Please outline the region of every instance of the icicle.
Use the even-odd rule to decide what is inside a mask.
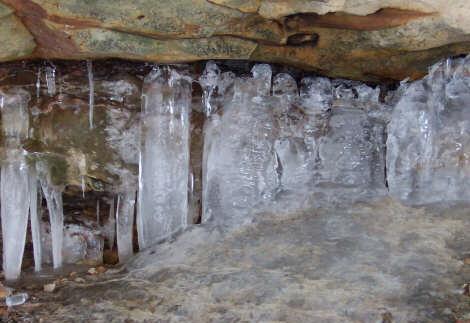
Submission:
[[[131,191],[118,194],[116,215],[117,229],[117,245],[118,249],[119,261],[122,262],[126,261],[133,253],[133,234],[132,236],[134,221],[134,216],[136,193],[135,191]]]
[[[29,95],[26,91],[19,89],[14,89],[1,94],[3,98],[2,103],[2,128],[4,136],[6,158],[1,169],[1,180],[0,189],[3,253],[3,269],[6,280],[16,280],[20,275],[25,243],[28,217],[30,193],[29,188],[29,178],[30,172],[25,157],[25,153],[21,146],[21,141],[27,137],[29,124],[29,117],[27,111],[27,103],[30,99]]]
[[[211,105],[211,98],[214,91],[218,85],[220,76],[220,70],[214,62],[211,61],[206,64],[205,70],[199,79],[199,82],[202,88],[203,92],[203,110],[206,117],[209,117],[213,111],[213,107]]]
[[[189,113],[191,97],[191,84],[186,77],[180,75],[174,71],[156,69],[149,74],[144,83],[141,149],[139,161],[139,201],[137,224],[139,239],[139,247],[144,248],[165,238],[187,226],[188,196],[187,192],[189,173]]]
[[[55,187],[50,184],[48,180],[42,178],[40,180],[43,192],[46,199],[48,209],[51,228],[52,245],[53,259],[53,265],[54,269],[62,267],[63,258],[62,254],[64,229],[63,216],[62,191]]]
[[[189,184],[188,189],[189,193],[193,193],[194,191],[194,175],[192,171],[190,174],[189,180]]]
[[[97,225],[99,228],[100,224],[100,202],[98,198],[96,208]]]
[[[41,84],[41,67],[38,67],[37,73],[36,86],[36,98],[38,99],[40,98]]]
[[[64,234],[64,221],[62,197],[62,189],[52,184],[50,173],[49,165],[42,161],[36,162],[36,168],[44,196],[46,200],[49,216],[51,231],[53,265],[54,269],[61,267],[63,262],[63,254],[62,254]]]
[[[85,199],[85,192],[86,188],[85,177],[83,174],[81,177],[81,186],[82,194],[82,198]]]
[[[34,256],[35,266],[35,271],[40,271],[42,267],[42,252],[40,226],[40,220],[38,212],[38,188],[37,177],[35,172],[31,171],[30,174],[30,207],[29,205],[30,215],[31,231],[33,243]]]
[[[56,71],[55,67],[51,66],[47,66],[46,69],[46,82],[48,95],[52,96],[56,94]]]
[[[211,149],[213,145],[218,144],[220,128],[220,116],[216,112],[212,105],[216,104],[220,107],[224,108],[228,106],[234,94],[229,92],[233,90],[233,86],[235,79],[235,74],[231,72],[225,72],[220,74],[220,69],[212,62],[206,63],[206,68],[199,81],[208,100],[203,100],[204,109],[206,116],[203,129],[204,134],[203,149],[202,174],[202,221],[207,221],[210,217],[210,209],[207,202],[210,198],[211,194],[208,183],[209,175],[214,173],[213,164],[208,164],[208,160],[213,160],[211,154],[216,154],[215,150]],[[192,176],[191,181],[195,180]],[[217,91],[215,96],[215,87]],[[209,108],[206,106],[209,104]]]
[[[89,87],[89,126],[92,130],[94,126],[93,122],[94,110],[94,91],[93,70],[92,60],[87,60],[87,68]]]
[[[253,77],[256,94],[262,96],[266,96],[270,94],[271,86],[272,71],[270,65],[266,64],[257,64],[253,66],[251,71]]]

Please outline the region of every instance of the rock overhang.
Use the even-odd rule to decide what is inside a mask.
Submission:
[[[234,59],[286,64],[327,76],[377,82],[396,81],[407,78],[416,79],[424,76],[429,66],[444,57],[470,53],[470,20],[465,17],[470,11],[470,6],[465,0],[456,0],[451,6],[443,0],[430,0],[413,3],[401,0],[374,1],[363,4],[358,1],[276,1],[269,0],[247,1],[213,1],[199,0],[157,1],[143,0],[136,2],[107,0],[92,4],[76,0],[57,1],[45,0],[3,0],[0,33],[8,44],[0,53],[0,61],[37,58],[52,59],[118,58],[161,63],[191,62],[212,59]]]

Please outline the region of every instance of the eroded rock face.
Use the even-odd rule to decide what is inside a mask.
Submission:
[[[406,77],[419,78],[430,64],[445,56],[470,52],[470,4],[465,0],[446,1],[442,0],[429,0],[417,2],[398,0],[364,2],[360,1],[246,0],[213,0],[141,1],[111,0],[90,3],[77,0],[54,1],[46,0],[3,0],[4,4],[0,33],[11,46],[5,46],[0,53],[0,61],[31,57],[73,59],[94,58],[124,58],[165,63],[194,61],[208,59],[238,59],[285,63],[331,76],[374,81],[388,79],[399,80]]]

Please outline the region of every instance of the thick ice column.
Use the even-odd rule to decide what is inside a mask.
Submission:
[[[433,66],[428,76],[419,81],[413,82],[410,86],[404,85],[405,89],[392,114],[391,121],[388,126],[387,151],[387,177],[390,193],[405,202],[412,204],[419,204],[446,201],[468,201],[470,197],[470,90],[470,57],[458,59],[443,61]]]
[[[303,126],[303,135],[304,141],[311,156],[311,160],[318,161],[318,151],[319,143],[326,134],[328,130],[328,124],[331,113],[333,98],[333,88],[330,79],[318,77],[314,78],[310,77],[306,77],[301,80],[300,89],[300,96],[299,105],[306,117],[306,121]]]
[[[202,222],[206,221],[211,217],[215,204],[218,204],[218,191],[217,187],[212,180],[218,178],[218,171],[216,163],[213,162],[217,160],[217,147],[222,139],[220,135],[221,115],[225,107],[231,100],[233,96],[233,87],[235,76],[232,72],[227,72],[221,73],[216,64],[212,62],[208,62],[205,69],[200,78],[199,82],[203,90],[203,107],[206,117],[203,128],[204,136],[203,145],[202,178]]]
[[[136,194],[135,190],[122,193],[118,194],[117,203],[116,219],[117,233],[117,244],[119,259],[120,262],[126,261],[133,253],[133,235],[134,215]]]
[[[221,119],[214,118],[212,122],[216,127],[206,129],[205,142],[209,142],[210,146],[204,149],[205,174],[204,178],[205,186],[204,190],[205,194],[203,221],[211,217],[216,221],[225,225],[238,225],[250,220],[246,214],[255,212],[253,208],[273,198],[277,188],[276,184],[275,159],[273,148],[273,120],[272,107],[269,95],[271,88],[271,68],[267,65],[257,65],[252,70],[253,78],[240,78],[235,80],[234,93],[231,100],[225,104]]]
[[[325,201],[334,202],[341,202],[361,199],[384,193],[385,188],[384,173],[384,143],[383,130],[384,124],[370,117],[368,113],[369,106],[378,106],[378,96],[363,96],[361,92],[376,93],[370,88],[354,88],[345,84],[341,84],[335,89],[336,97],[328,123],[328,130],[319,145],[319,177],[316,183],[318,192],[325,194]]]
[[[29,96],[27,92],[21,89],[15,88],[0,92],[0,104],[2,115],[2,127],[5,143],[5,148],[6,158],[1,169],[1,182],[0,195],[2,227],[3,257],[3,269],[6,280],[13,280],[19,277],[21,270],[22,259],[24,251],[29,209],[30,192],[29,189],[30,171],[25,158],[25,153],[21,146],[21,141],[27,137],[29,124],[29,116],[27,112],[27,104],[29,100]]]
[[[274,109],[278,126],[278,134],[274,144],[277,165],[276,166],[279,184],[279,189],[283,191],[294,191],[301,190],[305,181],[308,181],[311,170],[308,170],[308,157],[307,147],[303,141],[302,124],[302,116],[297,108],[293,106],[294,101],[298,100],[298,90],[296,82],[289,74],[281,73],[274,77],[273,82],[273,97],[277,99],[274,102]]]
[[[139,247],[144,248],[166,238],[187,226],[188,202],[189,142],[189,113],[191,97],[191,82],[188,78],[169,68],[153,70],[147,77],[144,83],[141,134],[141,147],[139,165],[139,191],[137,224],[139,240]]]

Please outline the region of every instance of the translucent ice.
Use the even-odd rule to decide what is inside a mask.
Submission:
[[[40,98],[41,90],[41,67],[38,67],[38,69],[36,75],[36,81],[35,85],[36,89],[36,98],[38,99]]]
[[[101,263],[103,258],[104,239],[100,231],[95,228],[91,223],[75,224],[68,224],[63,227],[63,238],[62,259],[63,263],[70,264],[75,264],[79,262],[84,262],[90,264],[94,264]],[[46,223],[42,223],[41,227],[43,255],[43,263],[50,263],[54,261],[51,258],[53,246],[52,233],[47,226]]]
[[[126,261],[133,253],[133,234],[132,236],[134,221],[134,216],[136,193],[135,191],[128,191],[130,192],[119,193],[117,200],[116,222],[117,224],[117,243],[119,259],[120,262]]]
[[[94,125],[93,121],[94,113],[94,94],[95,96],[94,90],[93,69],[93,65],[91,60],[87,60],[87,71],[89,87],[89,129],[93,129]]]
[[[58,268],[62,266],[63,260],[63,249],[64,227],[64,219],[62,197],[62,188],[52,184],[50,177],[50,174],[47,163],[41,162],[37,163],[37,170],[44,197],[46,199],[49,216],[51,232],[52,247],[53,265],[54,268]]]
[[[220,74],[220,70],[217,65],[213,62],[208,62],[203,73],[202,74],[199,79],[199,82],[203,90],[203,97],[202,95],[203,103],[203,109],[206,116],[210,116],[213,110],[211,103],[211,98],[219,82]]]
[[[405,89],[393,112],[391,121],[388,127],[387,152],[387,176],[390,192],[394,196],[408,203],[417,204],[447,201],[468,201],[470,197],[470,132],[470,57],[458,59],[443,61],[433,66],[426,77],[409,85],[404,85]]]
[[[189,137],[189,113],[191,98],[191,81],[185,76],[170,68],[156,69],[149,74],[144,82],[141,133],[141,146],[139,166],[139,191],[137,225],[138,230],[139,246],[144,248],[165,238],[186,227],[187,223],[188,205]]]
[[[341,84],[335,88],[336,101],[335,99],[327,123],[327,130],[318,145],[319,157],[317,186],[321,197],[330,202],[338,202],[363,199],[385,193],[384,157],[385,147],[385,123],[370,117],[368,111],[378,109],[379,104],[376,90],[362,85],[358,87],[350,87],[346,84]]]
[[[30,216],[31,232],[33,244],[34,257],[35,265],[35,270],[40,271],[42,267],[42,255],[41,236],[40,223],[38,199],[38,182],[36,174],[33,170],[30,170],[29,182],[30,196]]]
[[[56,71],[55,67],[51,66],[46,66],[46,70],[45,68],[46,74],[46,83],[48,95],[52,96],[56,94]]]
[[[265,210],[274,211],[280,208],[298,209],[312,201],[317,204],[356,200],[385,193],[384,166],[384,120],[380,119],[381,104],[378,98],[379,90],[358,83],[348,82],[338,82],[334,84],[326,78],[306,78],[302,80],[300,90],[292,76],[282,73],[275,76],[271,85],[271,71],[267,65],[255,65],[252,70],[252,78],[240,77],[235,80],[234,92],[221,109],[207,119],[204,133],[203,221],[213,218],[225,225],[240,224],[251,220],[248,215]]]
[[[101,263],[103,258],[103,250],[104,244],[103,237],[99,234],[100,232],[82,225],[69,224],[64,228],[63,255],[63,261],[66,263],[76,263],[80,261],[85,261],[92,264]]]
[[[3,269],[6,280],[12,280],[16,279],[20,276],[22,259],[24,251],[28,217],[30,204],[30,170],[26,161],[25,152],[21,147],[21,141],[27,137],[29,124],[29,116],[27,112],[27,104],[29,100],[29,94],[22,89],[14,88],[0,92],[1,98],[0,104],[2,115],[2,127],[5,145],[5,151],[6,157],[2,164],[1,173],[1,185],[0,189],[3,253]]]
[[[278,133],[274,142],[274,146],[276,157],[276,167],[279,180],[280,190],[290,190],[300,188],[305,181],[309,178],[307,169],[309,156],[303,139],[302,126],[300,121],[303,117],[299,112],[297,108],[293,106],[294,101],[298,99],[298,90],[296,81],[288,74],[282,73],[275,76],[273,80],[273,97],[278,100],[273,100],[274,108],[273,112],[278,125]]]
[[[203,222],[214,216],[217,221],[226,225],[243,223],[248,220],[246,216],[256,205],[272,198],[276,191],[277,186],[276,161],[273,149],[273,117],[269,100],[265,100],[265,96],[269,95],[271,87],[271,71],[269,65],[256,65],[253,69],[253,78],[236,78],[233,99],[225,106],[220,122],[216,116],[211,119],[212,124],[206,128],[205,137],[205,142],[210,142],[209,147],[204,147],[205,188],[204,193]]]
[[[5,302],[8,307],[16,306],[24,304],[28,299],[29,298],[27,293],[19,293],[13,295],[7,296]]]
[[[252,71],[253,82],[252,84],[254,87],[256,94],[262,96],[266,96],[270,94],[271,88],[272,72],[271,67],[267,64],[257,64],[253,66]]]
[[[209,181],[209,177],[213,177],[218,171],[217,166],[213,161],[217,159],[218,152],[217,147],[221,145],[220,127],[221,123],[220,116],[231,101],[233,97],[233,92],[235,76],[232,72],[225,72],[219,75],[219,69],[214,67],[214,63],[211,62],[206,65],[206,69],[203,73],[200,79],[201,86],[211,87],[212,91],[209,99],[211,106],[210,111],[206,109],[206,119],[204,123],[204,130],[202,172],[203,182],[202,203],[203,212],[202,221],[207,221],[210,217],[213,208],[216,202],[216,197],[218,193],[217,184],[212,185],[208,185]],[[206,203],[210,200],[213,203]],[[212,76],[217,75],[217,77]]]

